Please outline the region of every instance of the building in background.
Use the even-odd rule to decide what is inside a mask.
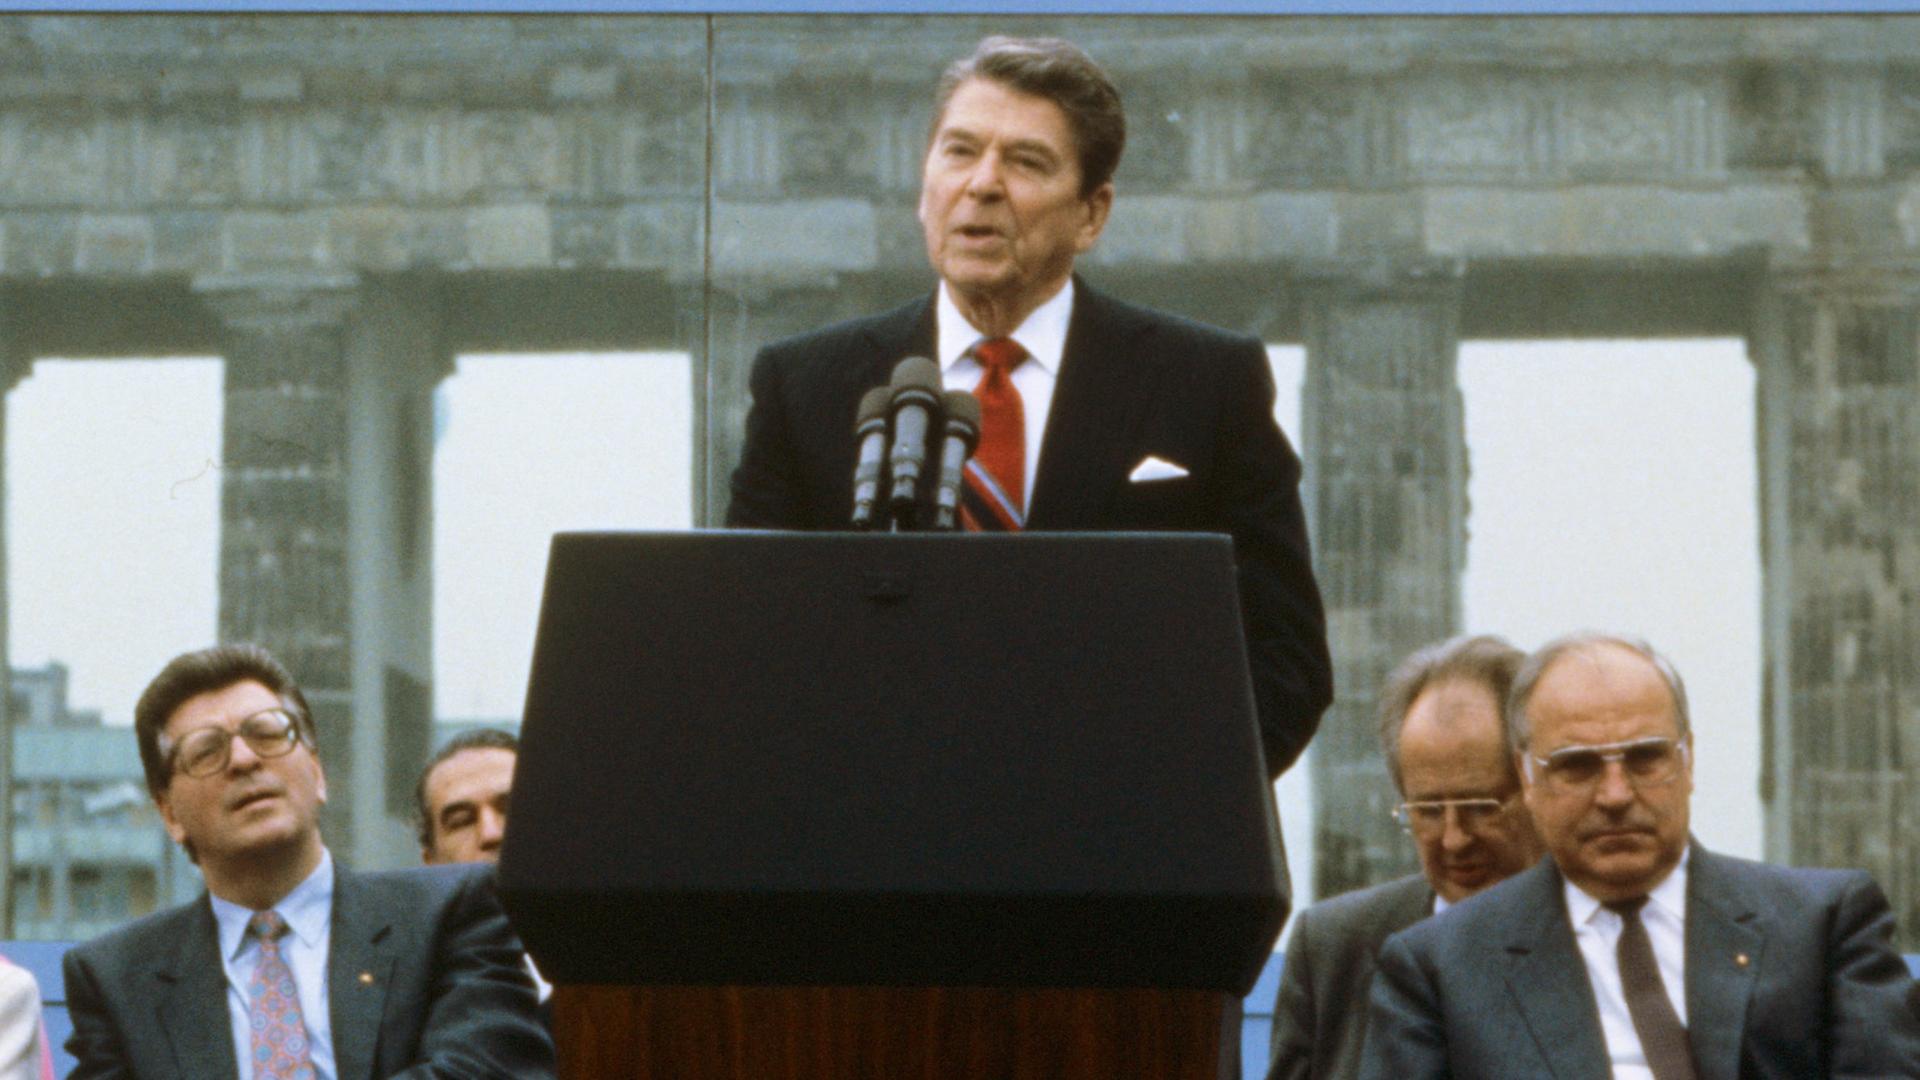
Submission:
[[[128,920],[193,897],[201,888],[200,877],[184,854],[168,838],[146,789],[135,741],[127,727],[102,727],[98,712],[67,708],[68,669],[56,662],[37,669],[13,669],[12,902],[13,936],[25,939],[77,940],[95,936]]]

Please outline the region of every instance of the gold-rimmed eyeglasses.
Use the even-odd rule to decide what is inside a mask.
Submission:
[[[1393,807],[1392,815],[1405,831],[1419,836],[1430,836],[1443,832],[1450,811],[1460,829],[1471,831],[1482,830],[1500,820],[1510,807],[1517,795],[1502,799],[1487,797],[1480,798],[1410,801]]]
[[[246,717],[234,728],[215,725],[198,728],[185,735],[177,745],[168,747],[162,739],[162,751],[170,756],[173,770],[191,777],[206,777],[222,771],[230,763],[232,740],[236,737],[243,739],[254,754],[262,759],[287,755],[302,738],[294,715],[284,708],[271,708]]]
[[[1529,778],[1545,784],[1548,789],[1560,794],[1582,794],[1595,788],[1605,774],[1608,762],[1619,762],[1627,782],[1636,788],[1658,786],[1671,782],[1679,775],[1688,758],[1688,748],[1683,741],[1669,737],[1651,737],[1609,744],[1567,746],[1541,757],[1526,753],[1524,762]]]

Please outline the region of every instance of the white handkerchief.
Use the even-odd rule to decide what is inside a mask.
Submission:
[[[1155,456],[1148,456],[1139,463],[1129,475],[1130,482],[1143,482],[1181,478],[1189,475],[1188,470],[1177,464],[1163,460]]]

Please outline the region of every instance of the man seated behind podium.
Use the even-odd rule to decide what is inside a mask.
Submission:
[[[422,859],[428,866],[477,862],[497,863],[506,828],[519,743],[513,733],[493,728],[478,728],[453,737],[435,753],[424,768],[416,784],[416,815]],[[548,1005],[552,989],[528,957],[524,963],[536,986],[541,1005],[541,1019],[550,1024]]]
[[[1184,530],[1228,533],[1234,541],[1246,638],[1268,772],[1276,776],[1299,756],[1331,699],[1331,668],[1298,490],[1301,464],[1272,417],[1275,392],[1263,345],[1255,339],[1120,302],[1074,276],[1074,260],[1098,241],[1115,199],[1112,177],[1124,147],[1125,120],[1114,84],[1084,52],[1063,40],[990,37],[943,75],[924,159],[918,215],[938,288],[901,308],[769,345],[754,360],[743,456],[732,478],[729,526],[837,530],[850,527],[858,400],[908,355],[936,360],[947,389],[973,391],[982,405],[980,444],[964,497],[974,528],[1013,530]]]
[[[1414,842],[1423,873],[1324,900],[1296,915],[1275,1006],[1270,1080],[1322,1080],[1357,1076],[1376,954],[1387,937],[1528,867],[1539,859],[1543,850],[1520,796],[1520,779],[1507,749],[1503,704],[1524,654],[1497,636],[1456,637],[1415,651],[1392,672],[1381,693],[1379,737],[1390,775],[1404,801],[1394,812]]]
[[[1679,672],[1643,641],[1583,633],[1551,642],[1529,657],[1516,676],[1508,710],[1510,746],[1520,762],[1525,800],[1552,858],[1386,941],[1374,980],[1361,1076],[1383,1080],[1453,1077],[1602,1077],[1689,1080],[1695,1077],[1920,1077],[1920,1020],[1908,1005],[1913,981],[1891,942],[1895,919],[1881,890],[1865,872],[1777,867],[1709,852],[1689,835],[1694,745]]]
[[[540,1078],[554,1075],[553,1047],[534,1015],[534,990],[519,962],[520,948],[495,898],[490,869],[461,867],[360,874],[335,863],[322,840],[318,818],[328,794],[311,710],[287,670],[255,646],[231,645],[187,653],[170,662],[144,691],[135,711],[135,732],[147,781],[165,827],[203,872],[208,892],[186,905],[149,916],[66,953],[64,974],[73,1033],[66,1045],[78,1062],[70,1077],[366,1080],[385,1077]]]

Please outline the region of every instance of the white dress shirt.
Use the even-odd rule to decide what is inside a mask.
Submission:
[[[1025,478],[1022,513],[1030,506],[1046,424],[1062,359],[1074,295],[1074,286],[1071,277],[1063,288],[1028,316],[1009,336],[1027,352],[1029,359],[1014,369],[1011,378],[1022,399],[1025,434]],[[947,283],[941,282],[936,307],[936,360],[942,369],[944,389],[974,392],[985,372],[969,351],[985,337],[966,320],[951,297]]]
[[[331,1039],[330,1014],[326,983],[334,877],[331,855],[324,848],[318,867],[273,908],[287,923],[290,931],[280,939],[281,952],[294,978],[317,1080],[336,1080],[337,1071]],[[240,1080],[252,1080],[251,1043],[247,986],[261,955],[257,939],[245,931],[255,911],[214,896],[210,896],[228,985],[227,1001]]]
[[[1624,996],[1616,951],[1623,924],[1619,916],[1569,881],[1564,886],[1568,912],[1598,1007],[1614,1080],[1653,1080]],[[1685,992],[1685,903],[1689,852],[1683,852],[1681,860],[1663,881],[1652,890],[1639,915],[1647,931],[1664,987],[1682,1026],[1688,1022]]]

